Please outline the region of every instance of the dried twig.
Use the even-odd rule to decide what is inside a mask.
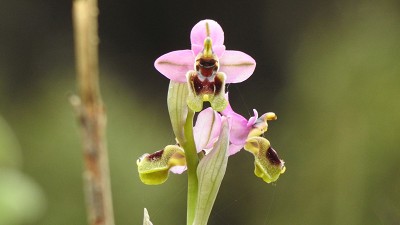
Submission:
[[[109,175],[108,158],[105,135],[106,117],[103,104],[100,93],[99,86],[98,51],[97,17],[98,13],[97,0],[73,0],[73,16],[75,39],[75,43],[77,74],[79,97],[75,96],[71,97],[71,102],[77,111],[80,125],[82,130],[83,142],[84,168],[84,181],[89,225],[114,225],[111,193]]]

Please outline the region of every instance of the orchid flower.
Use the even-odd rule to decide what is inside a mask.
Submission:
[[[190,35],[191,49],[174,51],[164,54],[155,61],[155,68],[162,74],[170,79],[170,85],[168,89],[167,104],[172,127],[176,140],[176,145],[168,145],[163,149],[151,154],[146,153],[137,160],[139,176],[143,183],[151,185],[163,184],[167,179],[170,172],[180,174],[187,170],[188,185],[187,214],[187,225],[206,225],[208,220],[228,164],[228,157],[235,154],[243,148],[254,155],[255,175],[261,178],[268,183],[276,181],[285,170],[284,162],[280,159],[268,140],[261,136],[267,131],[268,126],[267,121],[276,119],[276,114],[267,112],[258,118],[258,112],[254,109],[254,116],[247,119],[234,111],[229,103],[228,95],[225,91],[225,84],[242,82],[251,76],[254,71],[256,63],[249,55],[239,51],[226,50],[224,44],[224,33],[220,25],[212,20],[202,20],[193,27]],[[145,209],[144,218],[144,224],[151,224],[147,211]],[[203,110],[203,101],[210,101],[211,107]],[[194,126],[195,112],[199,112]]]
[[[266,132],[268,127],[267,120],[276,120],[277,118],[275,114],[271,112],[263,114],[262,116],[258,118],[258,113],[256,109],[253,109],[254,116],[250,117],[248,120],[241,115],[233,111],[230,104],[228,103],[227,107],[220,113],[224,116],[231,117],[232,119],[231,126],[232,126],[231,130],[230,137],[231,144],[229,150],[229,154],[231,155],[235,154],[243,148],[245,144],[247,139],[252,136],[259,136]],[[229,103],[228,93],[224,96]]]
[[[157,70],[172,81],[184,83],[188,82],[189,92],[188,105],[193,111],[200,112],[203,106],[203,101],[209,101],[213,109],[217,111],[221,111],[226,107],[227,103],[224,98],[225,90],[225,83],[239,83],[250,77],[255,68],[256,64],[254,59],[243,52],[230,50],[225,50],[224,41],[224,33],[220,25],[216,22],[212,20],[202,20],[194,26],[190,34],[191,44],[191,50],[183,50],[173,51],[163,55],[156,60],[154,65]]]
[[[255,115],[247,120],[239,114],[233,111],[229,103],[227,108],[221,112],[222,116],[210,108],[205,109],[199,113],[196,123],[193,129],[194,140],[196,145],[196,151],[199,153],[203,151],[208,154],[218,140],[221,130],[222,118],[230,118],[230,127],[229,138],[230,142],[228,155],[232,155],[244,148],[255,156],[256,169],[261,170],[255,174],[269,183],[274,181],[285,171],[284,162],[280,160],[275,150],[271,147],[268,140],[264,141],[253,137],[258,137],[266,132],[268,127],[267,120],[277,120],[276,115],[271,112],[263,114],[259,119],[257,110],[253,109]],[[142,181],[147,184],[160,184],[166,181],[168,177],[168,171],[177,174],[183,173],[186,169],[185,157],[184,150],[178,145],[169,145],[164,149],[151,154],[145,154],[137,160],[141,176]],[[262,142],[258,147],[248,144]],[[228,93],[225,98],[228,100]],[[269,177],[265,180],[263,177]],[[277,168],[271,169],[275,166]]]
[[[226,108],[221,113],[223,116],[231,118],[231,125],[229,155],[235,154],[243,148],[254,155],[255,159],[255,175],[261,178],[268,183],[276,181],[279,177],[280,174],[284,173],[286,169],[284,165],[284,161],[280,159],[275,150],[270,146],[270,142],[266,139],[260,136],[266,132],[268,128],[268,121],[277,119],[275,113],[270,112],[263,114],[259,119],[257,110],[253,109],[254,116],[247,120],[241,115],[233,111],[229,103]],[[228,92],[225,96],[228,101]]]

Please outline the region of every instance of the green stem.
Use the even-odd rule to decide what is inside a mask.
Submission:
[[[193,225],[197,203],[198,189],[198,184],[197,169],[199,161],[193,134],[193,120],[195,112],[188,108],[187,104],[188,90],[187,84],[171,81],[170,83],[167,100],[171,122],[175,135],[180,145],[185,151],[185,155],[187,167],[188,179],[188,187],[187,210],[187,225]]]
[[[188,183],[187,209],[187,225],[192,225],[194,220],[197,201],[198,191],[198,187],[197,168],[199,161],[193,134],[193,125],[194,111],[189,109],[186,121],[184,128],[185,142],[181,144],[185,151],[186,159],[187,163]]]

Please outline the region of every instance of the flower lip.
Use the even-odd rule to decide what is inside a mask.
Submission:
[[[199,66],[205,68],[210,68],[215,67],[217,62],[216,60],[212,58],[210,59],[200,58],[199,61]]]
[[[218,60],[216,57],[212,58],[206,58],[200,57],[200,58],[196,60],[196,64],[195,68],[199,75],[205,77],[212,77],[217,72],[218,72],[219,65]]]
[[[152,154],[147,155],[146,158],[148,158],[148,160],[152,161],[156,161],[160,159],[161,159],[162,155],[163,155],[164,149],[160,150]]]

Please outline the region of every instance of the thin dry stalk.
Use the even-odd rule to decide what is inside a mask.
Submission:
[[[79,97],[75,96],[71,97],[71,101],[77,112],[82,133],[84,164],[84,182],[89,225],[114,225],[112,202],[108,163],[108,157],[105,134],[106,122],[106,116],[103,103],[101,98],[99,86],[98,45],[99,41],[97,32],[98,28],[97,21],[98,9],[96,0],[73,0],[73,14],[75,45],[77,76]]]

